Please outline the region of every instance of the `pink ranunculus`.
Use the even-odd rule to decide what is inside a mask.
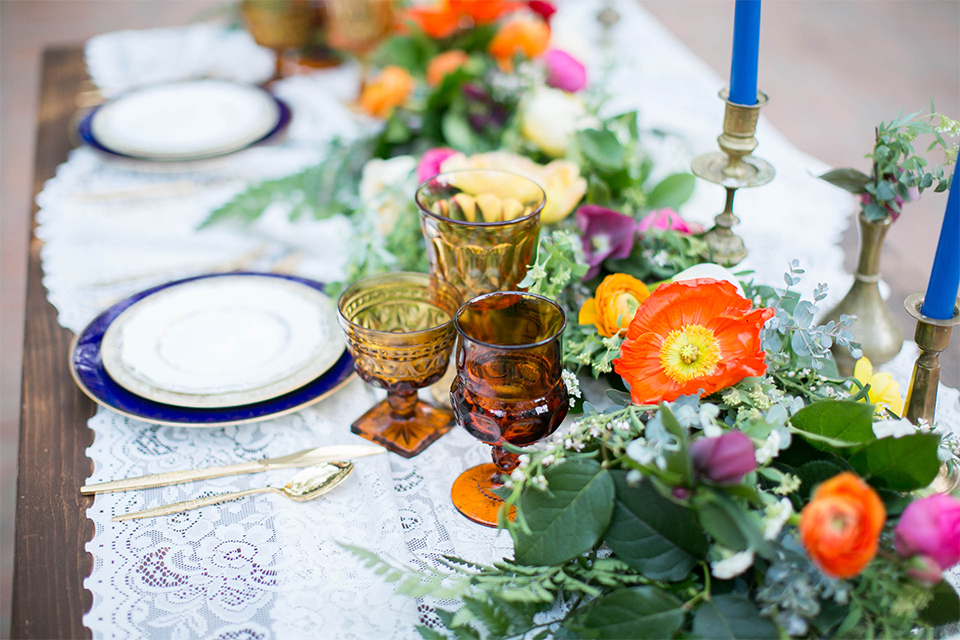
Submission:
[[[702,437],[692,442],[689,451],[696,474],[718,484],[725,485],[738,484],[745,475],[756,468],[756,459],[753,443],[749,437],[738,431],[730,431],[718,437]]]
[[[680,233],[691,234],[701,233],[704,230],[702,226],[696,223],[686,221],[675,211],[665,207],[664,209],[652,210],[640,221],[638,229],[641,234],[649,229],[664,230],[672,230]]]
[[[528,5],[529,9],[538,14],[549,24],[551,17],[557,10],[554,4],[545,0],[529,0]]]
[[[927,556],[937,563],[941,569],[946,570],[960,562],[960,502],[948,495],[938,494],[913,501],[903,512],[895,531],[895,548],[902,557],[908,558],[917,555]]]
[[[441,171],[440,167],[445,160],[458,152],[454,149],[443,147],[440,147],[431,149],[424,153],[417,167],[418,178],[421,183],[439,174]]]
[[[543,55],[547,70],[547,84],[551,87],[572,93],[576,92],[584,88],[587,83],[586,70],[584,66],[571,55],[559,49],[550,49]]]

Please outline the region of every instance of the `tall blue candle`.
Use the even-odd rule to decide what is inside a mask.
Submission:
[[[761,0],[737,0],[735,11],[734,37],[731,70],[729,100],[734,103],[744,105],[754,105],[757,101],[757,79]]]
[[[960,187],[957,183],[959,171],[955,168],[948,199],[947,206],[932,269],[921,312],[925,316],[936,319],[949,319],[953,317],[956,298],[960,287]]]

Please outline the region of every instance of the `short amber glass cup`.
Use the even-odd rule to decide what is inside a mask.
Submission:
[[[457,311],[455,323],[459,338],[456,359],[457,374],[450,391],[451,401],[457,422],[474,437],[493,446],[493,462],[472,468],[461,474],[453,484],[451,495],[455,508],[472,521],[489,526],[497,526],[497,513],[504,501],[492,492],[502,484],[501,475],[511,473],[518,463],[518,456],[505,450],[502,445],[508,443],[517,446],[529,445],[553,433],[565,417],[568,409],[568,395],[561,376],[562,368],[560,338],[566,322],[562,307],[542,296],[521,292],[497,292],[473,298]]]
[[[462,299],[456,288],[441,279],[418,273],[395,273],[367,278],[354,283],[343,292],[338,301],[338,317],[359,376],[368,383],[387,390],[389,396],[353,423],[351,431],[373,441],[404,457],[414,457],[453,427],[453,415],[450,411],[419,400],[416,391],[438,380],[447,367],[455,337],[454,318]]]
[[[466,170],[440,174],[420,185],[416,196],[431,272],[456,286],[466,299],[490,292],[516,289],[532,261],[539,235],[541,211],[546,201],[543,189],[530,179],[508,172],[493,170]]]

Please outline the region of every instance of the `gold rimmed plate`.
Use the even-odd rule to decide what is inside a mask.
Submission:
[[[127,309],[139,301],[170,287],[193,281],[242,275],[274,278],[306,285],[318,291],[324,290],[321,283],[297,277],[272,274],[217,274],[186,279],[154,287],[137,294],[111,307],[91,322],[74,340],[70,356],[71,372],[80,389],[97,403],[127,417],[156,424],[190,427],[219,426],[265,420],[294,412],[319,401],[345,386],[354,376],[353,359],[345,350],[329,369],[300,387],[282,395],[262,401],[242,406],[211,408],[182,407],[161,403],[143,397],[125,388],[110,377],[103,365],[101,350],[103,338],[110,325]]]

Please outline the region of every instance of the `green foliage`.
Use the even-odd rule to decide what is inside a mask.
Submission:
[[[717,596],[701,604],[695,611],[693,621],[693,634],[699,638],[715,640],[768,640],[779,636],[776,626],[768,619],[761,616],[756,606],[743,595],[727,594]]]
[[[550,492],[531,492],[524,494],[518,506],[523,512],[528,531],[516,527],[511,532],[514,537],[516,558],[519,562],[536,565],[561,564],[591,549],[598,541],[608,525],[613,511],[614,483],[610,473],[602,468],[595,460],[577,459],[549,468],[544,474],[550,486]]]
[[[706,558],[708,541],[698,524],[696,512],[662,497],[647,479],[632,487],[626,480],[627,470],[617,470],[612,472],[616,487],[616,503],[611,523],[605,537],[605,542],[621,560],[653,580],[682,581],[698,563]]]
[[[873,404],[848,401],[821,401],[812,404],[801,410],[791,418],[792,425],[799,430],[799,434],[808,438],[812,446],[825,451],[830,448],[829,441],[839,442],[842,446],[847,443],[863,444],[876,439],[872,428]]]
[[[670,593],[653,586],[641,586],[628,589],[617,590],[599,599],[587,610],[585,615],[572,627],[579,637],[590,639],[597,638],[630,638],[640,640],[656,640],[672,637],[684,622],[685,612],[682,602]]]
[[[691,197],[695,188],[696,180],[693,175],[685,173],[669,175],[654,187],[647,197],[647,206],[651,209],[669,208],[677,209]]]
[[[936,182],[935,193],[949,189],[950,175],[940,166],[928,170],[928,161],[921,155],[936,148],[942,149],[945,157],[944,166],[956,162],[957,144],[949,145],[944,136],[953,137],[960,135],[960,124],[941,114],[936,113],[931,100],[929,117],[921,119],[924,109],[903,117],[902,111],[888,123],[882,122],[875,130],[875,145],[872,153],[866,156],[872,160],[871,175],[867,175],[855,169],[836,169],[821,175],[821,179],[853,193],[870,196],[861,208],[869,221],[878,221],[901,213],[903,203],[911,201],[910,189],[916,189],[919,194]],[[920,135],[929,135],[934,139],[922,154],[915,153],[913,143]]]
[[[859,474],[869,478],[882,486],[898,491],[912,491],[928,486],[937,475],[940,465],[937,455],[937,451],[940,439],[940,435],[919,433],[898,438],[884,438],[871,442],[855,453],[850,459],[850,463]]]

